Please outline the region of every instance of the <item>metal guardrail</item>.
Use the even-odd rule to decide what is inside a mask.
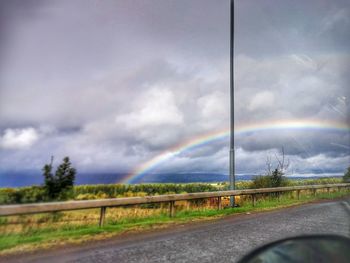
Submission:
[[[300,191],[305,190],[312,190],[315,195],[318,188],[319,189],[327,189],[328,191],[332,188],[338,188],[339,191],[342,188],[350,188],[350,183],[344,183],[340,184],[334,184],[312,185],[285,187],[253,189],[207,192],[194,193],[176,194],[154,196],[136,197],[119,198],[95,200],[71,201],[58,202],[38,203],[14,205],[4,205],[0,206],[0,216],[7,216],[53,212],[75,210],[98,208],[101,208],[99,224],[101,227],[104,222],[106,210],[107,207],[113,207],[146,204],[170,202],[170,216],[174,216],[175,212],[175,202],[179,201],[218,197],[218,208],[221,209],[221,197],[229,196],[252,195],[252,201],[254,206],[256,203],[256,195],[267,193],[279,193],[296,191],[298,200],[300,197]]]

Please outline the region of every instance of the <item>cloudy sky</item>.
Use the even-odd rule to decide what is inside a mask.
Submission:
[[[144,163],[185,141],[229,127],[229,0],[74,0],[0,0],[0,173],[29,170],[39,171],[53,154],[57,160],[68,154],[79,171],[129,173]],[[339,123],[344,126],[350,124],[350,73],[350,2],[346,0],[236,0],[235,33],[235,126],[240,127],[247,123],[275,122],[293,120],[313,120],[319,123]],[[343,173],[350,162],[350,130],[320,129],[285,130],[244,133],[236,136],[236,161],[238,174],[264,173],[266,157],[275,155],[283,146],[290,163],[289,174]],[[228,173],[228,139],[214,141],[194,150],[178,155],[156,168],[153,172],[191,173],[196,172]]]

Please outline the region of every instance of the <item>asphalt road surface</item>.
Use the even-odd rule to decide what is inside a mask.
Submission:
[[[130,234],[114,238],[108,241],[91,243],[83,246],[73,246],[45,252],[0,259],[9,263],[14,262],[80,262],[84,263],[95,262],[133,262],[137,263],[148,262],[234,262],[254,248],[263,244],[286,237],[305,234],[314,234],[329,233],[343,235],[350,237],[350,198],[340,200],[309,204],[296,207],[268,212],[231,216],[213,221],[187,224],[140,234]]]

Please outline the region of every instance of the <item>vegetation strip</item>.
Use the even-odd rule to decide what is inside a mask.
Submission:
[[[223,182],[221,183],[197,183],[181,184],[167,183],[163,184],[159,183],[127,185],[121,184],[117,184],[83,185],[73,186],[71,190],[58,198],[54,199],[54,201],[74,200],[86,200],[112,198],[144,196],[154,196],[168,194],[176,194],[202,192],[222,191],[230,189],[228,183]],[[29,186],[31,187],[7,188],[0,188],[0,204],[15,204],[32,203],[52,201],[48,196],[43,186]],[[279,185],[274,185],[270,182],[273,181],[267,176],[261,176],[252,181],[242,181],[236,182],[236,189],[252,189],[268,187],[290,186],[329,184],[348,182],[340,177],[334,178],[304,179],[298,180],[293,179],[283,180],[283,184]]]
[[[33,222],[31,226],[28,222],[25,222],[25,227],[19,232],[14,232],[1,233],[0,242],[0,248],[1,254],[17,253],[23,251],[47,248],[54,246],[75,243],[81,243],[90,240],[97,240],[106,238],[130,231],[137,231],[169,226],[170,225],[199,220],[206,220],[232,214],[243,213],[275,209],[310,202],[315,200],[337,198],[349,195],[349,190],[337,192],[326,192],[318,193],[317,196],[309,195],[301,195],[299,200],[288,194],[282,195],[280,199],[272,197],[259,198],[256,202],[255,208],[249,200],[243,200],[240,207],[217,210],[212,208],[208,208],[193,210],[186,210],[178,211],[176,215],[172,218],[168,217],[167,213],[162,212],[157,215],[153,215],[144,217],[126,218],[117,221],[112,218],[107,217],[106,224],[104,227],[100,228],[94,224],[93,225],[84,223],[82,224],[66,223],[62,225],[54,226],[51,224],[53,215],[47,216],[48,225],[43,222],[39,224]],[[3,219],[0,223],[1,231],[9,226],[9,222]],[[77,211],[68,213],[76,213],[76,217],[81,219],[82,214]]]
[[[256,195],[267,193],[275,194],[279,195],[283,192],[287,192],[305,190],[313,190],[314,192],[319,189],[327,188],[327,192],[332,188],[350,187],[350,183],[344,183],[342,184],[312,185],[308,186],[298,186],[284,187],[270,188],[250,189],[225,191],[207,192],[183,194],[152,196],[108,199],[96,200],[78,201],[56,202],[47,203],[31,204],[18,205],[0,206],[0,215],[18,215],[32,213],[55,212],[82,209],[101,208],[100,225],[105,215],[106,207],[113,207],[129,205],[145,204],[149,204],[166,202],[170,202],[171,208],[171,216],[173,216],[173,201],[184,201],[196,199],[230,196],[252,195],[254,205],[256,200]]]

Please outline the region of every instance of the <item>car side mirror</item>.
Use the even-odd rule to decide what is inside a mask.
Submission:
[[[263,246],[253,251],[241,259],[238,263],[300,263],[304,262],[313,263],[350,263],[350,239],[344,236],[330,235],[311,235],[309,236],[302,236],[284,239]]]

